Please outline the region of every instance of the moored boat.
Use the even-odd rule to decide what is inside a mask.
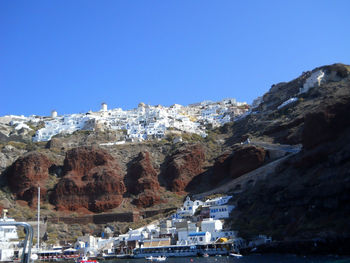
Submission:
[[[236,253],[230,253],[229,255],[236,258],[240,258],[244,256],[243,255]]]
[[[98,261],[94,259],[90,259],[89,257],[85,256],[80,256],[82,257],[78,257],[75,261],[77,263],[99,263]]]
[[[164,256],[152,257],[154,256],[148,256],[150,257],[146,257],[146,260],[158,262],[165,261],[166,259],[166,257]]]

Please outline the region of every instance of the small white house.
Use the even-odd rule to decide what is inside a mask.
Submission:
[[[318,71],[312,73],[310,77],[306,79],[305,84],[304,82],[303,88],[300,89],[299,94],[308,92],[309,89],[313,87],[319,87],[324,79],[325,75],[325,74],[322,70],[318,70]]]
[[[96,237],[86,234],[86,235],[78,237],[76,243],[75,241],[74,248],[77,249],[82,249],[90,247],[91,248],[97,248],[98,240]]]
[[[198,207],[203,205],[205,203],[199,200],[192,201],[190,198],[191,197],[187,197],[183,205],[184,206],[179,209],[178,209],[176,213],[172,216],[174,219],[179,218],[183,218],[187,216],[193,216]]]

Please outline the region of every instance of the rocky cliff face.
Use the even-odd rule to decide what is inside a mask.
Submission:
[[[167,168],[163,176],[168,186],[172,191],[179,192],[183,192],[189,184],[193,178],[203,172],[203,166],[205,159],[205,155],[203,147],[199,144],[194,144],[192,145],[187,145],[177,150],[169,159],[167,164]]]
[[[259,167],[264,163],[265,159],[266,152],[263,148],[250,145],[241,145],[239,146],[235,146],[232,153],[227,152],[220,156],[218,158],[215,162],[213,168],[213,172],[211,178],[211,182],[215,185],[225,180],[230,179],[234,179]]]
[[[271,116],[278,117],[282,113],[287,115],[283,118],[279,117],[279,122],[283,124],[273,132],[269,133],[275,140],[280,140],[282,135],[294,133],[295,141],[303,145],[302,151],[281,163],[273,173],[237,197],[237,209],[233,211],[231,219],[232,227],[240,230],[240,234],[247,238],[259,234],[271,235],[273,239],[291,242],[293,247],[286,248],[284,243],[277,245],[285,247],[283,251],[294,252],[296,247],[306,240],[318,240],[324,243],[348,244],[350,237],[350,225],[347,219],[350,214],[349,200],[350,180],[350,124],[348,116],[350,104],[350,81],[349,76],[350,68],[340,65],[334,65],[323,69],[330,76],[318,86],[299,96],[299,102],[284,109],[277,109],[268,115],[258,117],[267,119]]]
[[[7,182],[8,180],[8,185],[11,190],[16,196],[19,199],[27,201],[31,205],[35,205],[37,201],[38,186],[42,187],[41,188],[41,195],[44,200],[47,189],[45,185],[48,179],[49,169],[52,163],[45,155],[37,152],[30,152],[17,159],[9,168],[6,172]]]
[[[160,202],[160,194],[159,196],[160,185],[158,179],[158,172],[154,168],[151,161],[150,153],[148,151],[144,152],[140,152],[137,158],[134,159],[130,165],[126,178],[126,182],[129,194],[139,195],[135,198],[134,203],[139,207],[149,207]]]
[[[125,187],[123,182],[123,178],[117,161],[107,152],[101,149],[86,147],[78,147],[67,152],[64,162],[64,176],[57,184],[51,196],[51,202],[55,205],[57,209],[65,209],[73,211],[83,208],[93,212],[102,212],[119,206],[122,201],[122,196],[125,191]]]

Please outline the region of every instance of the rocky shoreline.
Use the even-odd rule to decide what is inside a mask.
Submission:
[[[241,250],[242,254],[284,254],[309,255],[339,255],[346,256],[350,255],[350,238],[348,237],[346,238],[315,239],[307,240],[279,241],[275,241],[252,248],[246,248]]]

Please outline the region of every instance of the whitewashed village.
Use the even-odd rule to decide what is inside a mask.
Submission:
[[[78,237],[75,243],[62,245],[58,239],[56,245],[48,245],[39,238],[39,244],[34,244],[31,250],[38,260],[47,261],[60,259],[64,260],[75,259],[82,255],[86,255],[92,258],[98,258],[102,259],[115,258],[177,257],[196,256],[206,256],[227,255],[234,253],[238,253],[241,248],[254,247],[264,243],[271,242],[271,238],[261,235],[249,243],[237,236],[236,231],[225,228],[225,220],[236,206],[229,203],[233,196],[223,195],[202,201],[198,200],[192,200],[188,196],[182,205],[176,212],[166,219],[158,220],[137,229],[131,229],[125,234],[116,235],[112,227],[106,226],[99,237],[88,234]],[[0,261],[9,261],[20,257],[23,251],[23,241],[19,241],[16,226],[1,226],[0,227]],[[0,223],[15,222],[13,218],[8,218],[6,214],[7,210],[4,210]]]
[[[140,103],[137,108],[129,110],[122,110],[121,108],[109,109],[107,103],[102,103],[99,111],[89,111],[85,113],[75,114],[59,115],[57,111],[53,110],[50,117],[35,116],[35,115],[29,117],[12,115],[1,117],[1,122],[11,125],[17,130],[31,130],[30,124],[42,124],[42,128],[38,129],[33,137],[33,142],[48,141],[54,136],[58,134],[70,134],[79,130],[106,130],[123,131],[123,135],[119,141],[111,142],[107,143],[111,145],[116,144],[122,144],[126,142],[138,142],[146,140],[164,138],[168,130],[197,134],[205,138],[208,125],[212,127],[217,127],[232,121],[245,113],[249,110],[249,105],[244,102],[237,102],[236,99],[225,99],[218,102],[206,101],[185,106],[177,104],[167,107],[159,105],[153,106]]]
[[[256,109],[263,101],[263,97],[257,97],[250,106],[245,102],[237,102],[235,98],[228,98],[217,102],[209,101],[205,101],[184,106],[179,104],[175,104],[169,107],[158,105],[154,106],[143,103],[139,103],[138,107],[130,110],[124,110],[120,108],[108,109],[107,103],[101,103],[101,107],[99,111],[89,111],[85,113],[59,115],[57,110],[52,110],[50,116],[45,117],[35,115],[27,116],[9,115],[0,117],[0,123],[14,127],[18,131],[23,130],[28,131],[32,130],[31,123],[35,126],[41,124],[42,128],[36,130],[32,140],[35,142],[48,141],[54,136],[60,134],[71,134],[76,131],[83,130],[93,131],[100,130],[102,131],[107,130],[122,131],[123,135],[120,140],[106,143],[105,145],[123,144],[126,142],[141,142],[146,140],[159,139],[164,138],[169,131],[176,131],[197,134],[203,137],[207,135],[206,131],[208,127],[213,128],[221,126],[228,122],[237,121],[245,117],[250,114],[254,114]],[[300,89],[299,94],[306,93],[311,87],[318,87],[327,80],[335,78],[334,74],[326,75],[321,69],[311,74]],[[298,101],[298,97],[291,97],[278,106],[277,109],[283,108],[290,104]],[[271,89],[275,89],[273,84]]]

